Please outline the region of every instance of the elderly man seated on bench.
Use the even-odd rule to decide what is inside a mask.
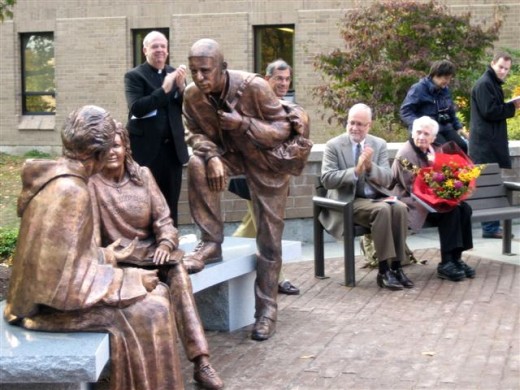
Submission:
[[[63,156],[57,160],[27,160],[22,172],[23,189],[18,201],[18,214],[21,218],[19,238],[14,259],[4,316],[9,323],[33,330],[48,331],[108,331],[110,335],[111,376],[110,390],[184,389],[176,343],[177,333],[168,288],[159,281],[156,270],[112,267],[113,263],[131,255],[135,247],[135,241],[122,250],[115,250],[117,242],[104,249],[94,244],[92,206],[87,186],[88,178],[103,168],[106,156],[113,144],[116,124],[108,112],[97,106],[85,106],[69,115],[62,132]]]
[[[324,152],[321,175],[321,181],[327,190],[327,198],[335,200],[349,202],[353,200],[353,222],[370,229],[379,260],[379,270],[376,283],[382,288],[393,290],[400,290],[413,287],[413,282],[404,274],[401,264],[406,258],[407,212],[406,205],[398,201],[387,202],[390,193],[387,187],[391,184],[392,175],[388,160],[387,145],[385,140],[368,134],[372,121],[372,109],[365,104],[359,103],[351,107],[348,114],[346,133],[327,141]],[[343,218],[340,211],[325,209],[320,214],[319,219],[325,229],[337,239],[342,239],[344,234]]]
[[[441,147],[433,144],[440,125],[436,121],[427,116],[423,116],[413,121],[412,134],[412,139],[408,140],[398,151],[392,166],[394,178],[393,185],[393,193],[399,197],[401,201],[407,204],[409,211],[409,225],[412,230],[417,231],[428,221],[438,228],[441,252],[441,262],[437,268],[437,277],[453,281],[459,281],[466,277],[471,278],[475,277],[475,271],[461,259],[462,252],[473,247],[471,219],[472,209],[466,202],[462,201],[458,205],[448,212],[436,213],[431,213],[411,196],[411,190],[415,174],[406,166],[410,164],[419,168],[426,167],[432,164],[436,153],[442,152]]]

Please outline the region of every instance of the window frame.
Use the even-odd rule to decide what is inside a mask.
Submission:
[[[55,47],[54,32],[50,31],[42,31],[38,32],[26,32],[20,34],[20,48],[21,70],[21,77],[22,115],[56,115],[56,91],[55,76],[56,74],[55,63],[53,67],[53,92],[45,91],[27,91],[27,85],[28,71],[26,68],[27,64],[26,53],[26,46],[32,36],[49,36],[52,41],[53,49],[52,47],[53,52],[52,57],[55,62]],[[27,99],[34,96],[51,96],[54,101],[54,111],[29,111]]]
[[[139,66],[146,61],[143,51],[143,39],[149,32],[154,31],[158,31],[164,34],[168,41],[168,45],[170,42],[169,36],[170,30],[168,27],[163,27],[159,28],[140,28],[131,30],[132,38],[132,59],[133,67]],[[165,63],[169,65],[170,56],[168,56]],[[168,48],[168,53],[170,52],[170,48]]]
[[[280,58],[287,62],[292,67],[292,79],[287,96],[287,98],[294,98],[294,85],[295,73],[294,62],[295,40],[295,24],[269,24],[267,25],[257,25],[253,26],[254,59],[254,72],[258,73],[265,77],[266,66],[270,63]],[[277,50],[277,48],[273,48],[274,50],[273,58],[262,58],[264,57],[261,39],[260,33],[268,29],[279,30],[289,32],[292,36],[289,49],[290,55],[284,55]]]

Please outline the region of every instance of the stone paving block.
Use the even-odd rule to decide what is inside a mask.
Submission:
[[[434,390],[520,390],[520,309],[519,294],[520,266],[479,258],[475,252],[465,256],[465,261],[477,269],[477,278],[456,283],[438,279],[435,271],[440,258],[438,249],[428,248],[415,250],[417,259],[428,259],[427,264],[406,266],[405,271],[417,285],[413,290],[392,292],[380,289],[375,282],[376,271],[362,269],[363,261],[361,257],[356,258],[356,271],[360,278],[356,287],[348,288],[343,285],[343,259],[326,259],[327,279],[321,280],[313,278],[313,262],[292,263],[284,265],[284,274],[302,290],[300,296],[279,296],[279,320],[277,331],[272,339],[260,343],[250,340],[250,326],[231,333],[211,332],[207,334],[212,354],[211,361],[225,382],[226,390],[308,390],[334,389],[371,390],[388,389],[411,390],[423,389]],[[186,389],[197,389],[191,378],[193,368],[189,362],[183,361]]]

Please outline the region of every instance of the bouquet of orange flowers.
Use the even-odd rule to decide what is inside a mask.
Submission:
[[[462,201],[469,197],[474,189],[476,181],[485,165],[474,165],[470,159],[463,153],[459,154],[435,153],[435,159],[431,166],[421,168],[413,167],[412,171],[416,174],[412,189],[412,195],[422,203],[426,208],[430,208],[438,212],[445,212],[449,211],[455,207]]]

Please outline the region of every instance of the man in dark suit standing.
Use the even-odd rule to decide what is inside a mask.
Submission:
[[[512,66],[512,58],[508,53],[498,52],[494,57],[484,74],[478,79],[471,92],[470,132],[469,149],[469,154],[474,163],[482,164],[489,163],[498,163],[501,169],[511,169],[512,165],[509,151],[507,127],[507,119],[514,117],[516,110],[520,109],[520,100],[505,102],[502,86]],[[496,221],[482,222],[482,238],[502,239],[503,233],[498,220]]]
[[[143,39],[143,52],[147,61],[126,73],[124,78],[125,86],[125,94],[129,111],[127,125],[130,135],[132,153],[135,160],[141,165],[147,166],[151,171],[168,204],[175,227],[178,223],[178,201],[180,193],[182,178],[182,167],[188,160],[188,152],[184,137],[184,129],[182,121],[182,105],[186,74],[186,68],[182,65],[176,69],[166,64],[168,53],[168,40],[163,34],[157,31],[152,31]]]
[[[391,192],[387,189],[392,182],[392,173],[388,159],[387,145],[385,140],[368,134],[372,121],[372,110],[366,104],[358,103],[349,110],[347,124],[345,133],[328,141],[324,150],[321,174],[321,180],[327,191],[327,198],[348,202],[353,201],[353,219],[355,223],[370,229],[379,261],[379,272],[377,276],[377,283],[380,287],[395,290],[413,287],[413,283],[404,273],[400,264],[406,257],[406,241],[408,222],[407,206],[400,201],[387,199]],[[342,240],[344,231],[342,213],[334,210],[323,210],[319,219],[327,231],[337,239]]]

